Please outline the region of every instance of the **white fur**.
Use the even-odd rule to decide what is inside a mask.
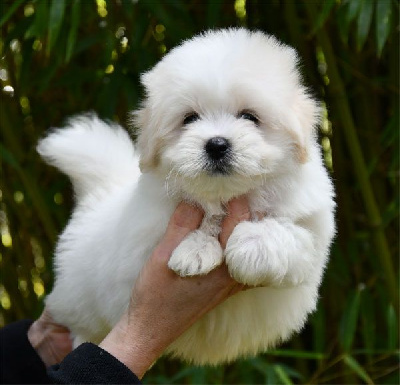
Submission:
[[[142,76],[147,95],[141,108],[134,113],[134,120],[140,131],[138,142],[142,175],[138,169],[138,160],[133,145],[121,127],[104,123],[92,114],[71,120],[66,128],[55,131],[40,142],[37,150],[51,163],[70,176],[77,195],[77,204],[71,219],[58,243],[55,257],[56,283],[46,302],[56,320],[68,326],[80,341],[99,342],[118,320],[128,304],[131,288],[141,268],[164,232],[170,217],[179,201],[185,199],[202,206],[206,213],[201,227],[186,238],[171,256],[168,266],[183,276],[207,273],[225,260],[233,277],[247,285],[265,285],[235,295],[203,317],[169,347],[168,352],[198,364],[215,364],[262,351],[287,338],[302,327],[308,314],[315,309],[320,284],[334,231],[334,212],[333,188],[322,162],[314,131],[318,121],[318,107],[302,84],[296,67],[297,58],[294,50],[259,32],[232,29],[210,32],[185,42],[167,55],[150,71]],[[252,222],[242,222],[234,230],[223,253],[217,239],[225,206],[230,199],[247,193],[253,218]],[[215,136],[227,138],[231,144],[230,172],[224,175],[212,173],[204,148],[206,141]],[[239,115],[242,110],[255,112],[260,121],[259,125]],[[200,115],[199,120],[183,126],[184,115],[194,111]],[[259,213],[266,215],[260,221]]]

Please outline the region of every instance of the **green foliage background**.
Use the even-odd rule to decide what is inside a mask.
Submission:
[[[336,184],[338,233],[322,288],[318,309],[302,333],[277,350],[221,367],[199,368],[160,358],[144,380],[149,383],[265,383],[270,384],[313,383],[398,383],[398,333],[399,171],[399,5],[397,0],[328,0],[322,1],[246,0],[227,1],[63,0],[2,0],[0,12],[0,89],[1,166],[0,205],[1,247],[0,324],[27,317],[37,317],[41,310],[43,297],[52,287],[52,254],[57,235],[66,223],[72,207],[71,188],[66,178],[44,164],[35,152],[35,144],[49,127],[58,126],[70,115],[89,110],[125,124],[128,111],[135,108],[140,98],[139,76],[181,40],[207,28],[241,26],[263,30],[294,46],[300,53],[304,77],[327,107],[320,134],[326,162]]]

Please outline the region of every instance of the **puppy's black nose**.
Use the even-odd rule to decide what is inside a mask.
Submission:
[[[205,146],[205,150],[209,157],[213,160],[219,160],[225,156],[229,151],[231,147],[231,145],[228,140],[222,137],[214,137],[210,139],[209,139],[206,144]]]

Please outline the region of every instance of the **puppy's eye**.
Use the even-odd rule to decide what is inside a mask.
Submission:
[[[184,120],[183,121],[183,125],[187,125],[192,123],[200,119],[200,117],[197,113],[193,112],[185,116]]]
[[[252,121],[254,124],[259,125],[260,123],[260,121],[256,115],[251,112],[247,111],[243,111],[238,114],[238,118],[240,118]]]

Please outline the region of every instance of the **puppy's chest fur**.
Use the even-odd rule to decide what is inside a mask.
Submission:
[[[206,212],[206,213],[200,226],[199,230],[213,237],[218,237],[221,231],[222,223],[225,217],[229,215],[225,206],[221,204],[215,206],[215,210],[210,211]],[[257,222],[261,219],[267,215],[264,209],[258,204],[249,209],[250,217],[250,222]]]
[[[266,187],[249,192],[246,196],[248,198],[250,217],[250,222],[257,222],[265,217],[276,217],[286,215],[283,210],[279,210],[283,206],[289,206],[285,202],[289,200],[288,193],[283,192],[279,194],[275,193]],[[199,229],[204,232],[214,237],[218,236],[221,230],[222,222],[225,216],[228,215],[226,205],[218,201],[219,202],[203,202],[199,205],[205,210],[205,216]],[[295,220],[298,218],[292,218]]]

